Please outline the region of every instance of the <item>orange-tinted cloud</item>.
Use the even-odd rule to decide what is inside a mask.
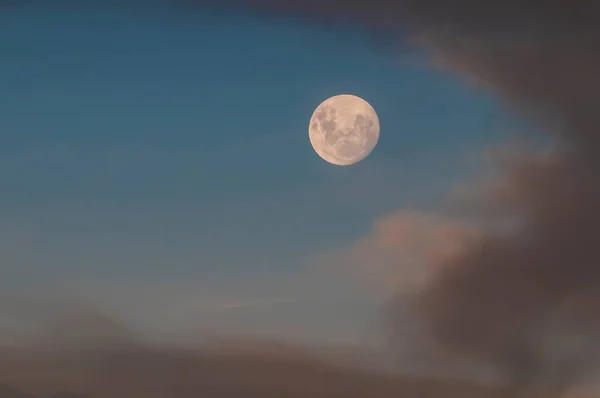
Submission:
[[[421,285],[432,272],[431,265],[437,263],[437,259],[454,254],[465,239],[476,239],[477,229],[463,220],[440,214],[409,210],[402,210],[375,220],[370,234],[358,240],[349,248],[336,255],[340,268],[344,266],[346,272],[350,272],[363,281],[374,283],[379,287],[413,289]]]

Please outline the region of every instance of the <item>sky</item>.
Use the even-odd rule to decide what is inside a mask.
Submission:
[[[204,7],[183,11],[159,3],[141,12],[119,7],[57,7],[25,5],[8,8],[0,17],[0,291],[12,297],[35,296],[44,304],[69,297],[92,302],[142,334],[164,339],[179,339],[196,332],[275,337],[317,343],[332,341],[356,343],[371,338],[390,289],[385,253],[377,243],[379,231],[394,227],[394,219],[405,214],[424,223],[418,212],[440,205],[455,185],[482,171],[482,150],[505,140],[517,126],[496,98],[478,86],[467,84],[444,68],[436,68],[409,46],[391,51],[376,45],[366,31],[350,25],[333,27],[297,20],[274,19],[245,10]],[[308,141],[308,122],[314,109],[327,97],[344,93],[358,95],[374,106],[381,123],[381,138],[371,156],[351,167],[335,167],[319,158]],[[434,220],[425,221],[425,237],[439,236]]]

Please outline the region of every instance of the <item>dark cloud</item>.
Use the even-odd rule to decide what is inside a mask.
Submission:
[[[237,2],[276,13],[319,17],[344,16],[361,26],[392,26],[410,30],[417,40],[431,50],[432,55],[456,72],[483,82],[516,110],[541,123],[542,127],[558,139],[555,154],[542,158],[525,158],[507,168],[505,186],[509,188],[491,198],[520,219],[520,228],[508,234],[485,234],[476,241],[465,242],[459,253],[442,261],[441,270],[419,296],[418,305],[435,341],[449,352],[459,357],[490,361],[508,370],[512,387],[520,389],[542,383],[558,392],[583,375],[597,358],[591,343],[600,340],[598,325],[594,323],[595,314],[600,313],[600,232],[600,113],[600,3],[596,1],[528,0],[371,0],[367,1],[301,0],[249,0]],[[578,341],[579,349],[569,348],[569,341]]]
[[[146,397],[150,398],[173,397],[267,398],[294,397],[332,398],[337,397],[354,398],[365,397],[380,398],[395,397],[408,394],[447,397],[493,397],[494,391],[487,388],[463,383],[399,378],[367,373],[298,353],[290,354],[258,351],[196,350],[182,350],[140,347],[129,349],[105,349],[101,351],[83,351],[67,355],[58,353],[3,350],[0,354],[0,372],[2,379],[0,386],[0,397],[12,398],[17,397],[46,398],[65,390],[73,396],[95,398]]]
[[[456,0],[452,1],[434,0],[245,0],[228,0],[224,1],[206,0],[168,0],[173,4],[179,6],[195,7],[218,4],[243,7],[282,16],[332,18],[338,17],[351,19],[359,25],[369,25],[375,27],[385,25],[397,28],[407,28],[456,34],[459,33],[477,35],[510,36],[514,37],[519,34],[544,33],[545,37],[549,34],[558,33],[558,30],[574,32],[592,31],[598,28],[596,24],[600,10],[598,3],[592,0],[579,0],[568,3],[560,0],[529,0],[525,1],[513,0]]]
[[[144,343],[119,322],[88,302],[69,300],[51,305],[51,316],[35,313],[32,317],[41,318],[31,336],[40,335],[43,339],[29,339],[8,345],[0,345],[0,398],[120,398],[141,397],[154,398],[171,397],[268,398],[342,398],[390,398],[408,394],[446,397],[475,398],[494,397],[494,389],[470,383],[391,376],[354,367],[348,359],[334,359],[330,356],[316,351],[274,342],[247,341],[207,343],[174,347]],[[49,308],[41,302],[36,308]]]

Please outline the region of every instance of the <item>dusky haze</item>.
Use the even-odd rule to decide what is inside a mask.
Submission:
[[[600,356],[598,312],[600,284],[597,226],[600,222],[598,80],[600,8],[596,0],[417,0],[191,0],[51,2],[5,1],[0,10],[0,367],[9,392],[12,387],[47,392],[67,389],[100,397],[161,396],[367,396],[556,397],[597,385]],[[336,94],[356,94],[373,104],[381,123],[381,138],[373,154],[352,167],[335,167],[321,160],[310,147],[307,131],[310,114],[321,101]],[[338,360],[397,371],[390,379],[323,365],[333,352]],[[215,345],[216,352],[199,343],[213,337],[249,339],[253,343]],[[307,360],[313,352],[319,363]]]

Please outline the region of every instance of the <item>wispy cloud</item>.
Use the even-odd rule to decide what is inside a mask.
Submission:
[[[413,290],[421,286],[435,270],[431,268],[439,259],[455,254],[465,239],[475,239],[478,235],[478,229],[466,220],[441,213],[404,209],[380,218],[375,221],[369,234],[359,239],[349,247],[333,253],[327,253],[318,260],[327,266],[333,265],[342,275],[353,276],[357,280],[373,284],[379,289],[383,288],[389,291],[393,289]]]
[[[273,307],[279,305],[283,305],[288,304],[297,303],[302,301],[302,299],[296,298],[271,298],[267,299],[263,299],[230,301],[226,301],[216,306],[217,309],[226,310],[233,310],[249,308],[258,308]]]

